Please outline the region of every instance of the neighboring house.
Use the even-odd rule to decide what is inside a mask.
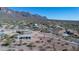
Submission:
[[[63,36],[69,36],[69,33],[68,35],[65,31],[62,35]]]
[[[18,35],[17,34],[16,39],[21,40],[31,39],[32,38],[31,34],[25,34],[21,35]]]
[[[16,39],[21,40],[31,39],[32,37],[32,31],[30,29],[22,30],[23,29],[19,29],[15,31],[17,32],[15,33],[19,33],[16,35]]]
[[[63,30],[59,31],[59,35],[60,34],[63,36],[75,35],[78,36],[77,32],[75,30],[67,29],[68,30]]]
[[[64,30],[61,30],[57,33],[60,35],[65,36],[69,36],[68,32]]]

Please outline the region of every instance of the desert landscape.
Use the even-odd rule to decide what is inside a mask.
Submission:
[[[45,16],[41,16],[37,14],[32,14],[29,12],[23,12],[17,11],[10,9],[7,7],[0,7],[0,51],[79,51],[79,21],[73,21],[61,20],[49,19]]]

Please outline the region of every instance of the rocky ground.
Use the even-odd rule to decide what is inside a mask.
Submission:
[[[64,38],[56,35],[55,34],[47,33],[43,33],[38,31],[34,31],[32,36],[34,37],[30,40],[26,40],[22,41],[24,40],[20,41],[16,41],[12,43],[9,45],[2,45],[3,41],[0,41],[0,50],[3,51],[78,51],[79,47],[78,49],[78,44],[74,42],[69,42],[71,41],[64,40]],[[49,35],[49,36],[48,37],[48,35]]]

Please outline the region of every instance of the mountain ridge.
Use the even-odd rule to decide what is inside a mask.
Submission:
[[[79,22],[79,21],[73,21],[61,20],[53,19],[49,19],[45,16],[42,16],[38,14],[32,14],[29,12],[22,12],[13,10],[7,7],[0,7],[0,21],[12,21],[25,20],[32,22],[41,23],[50,23],[48,22],[53,23],[54,22],[59,23],[57,22],[61,23],[65,22],[66,23],[73,23],[78,24]]]

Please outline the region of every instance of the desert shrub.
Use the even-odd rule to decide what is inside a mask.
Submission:
[[[61,46],[64,46],[64,44],[61,44]]]
[[[6,51],[15,51],[15,49],[9,49]]]
[[[41,41],[42,44],[44,41]]]
[[[59,38],[58,41],[61,41]]]
[[[57,42],[57,44],[60,44],[60,42]]]
[[[31,46],[34,47],[36,47],[36,45]]]
[[[2,44],[2,46],[9,46],[9,43],[4,43],[6,44]]]
[[[27,45],[27,43],[23,43],[23,45]]]
[[[36,41],[36,43],[40,43],[40,41]]]
[[[69,45],[70,44],[66,42],[65,45]]]
[[[46,28],[43,29],[42,28],[40,32],[49,33],[51,32]]]
[[[48,43],[52,42],[50,41],[52,40],[47,40]]]
[[[42,48],[41,47],[40,51],[46,51],[46,49]]]
[[[32,48],[34,47],[30,44],[26,46],[29,47],[30,50],[34,49]]]
[[[68,49],[64,49],[61,51],[68,51]]]
[[[30,44],[28,44],[27,47],[32,47],[32,45]]]
[[[19,51],[25,51],[23,49],[19,49]]]
[[[17,44],[17,46],[21,46],[21,44]]]
[[[52,48],[50,46],[46,46],[46,48]]]
[[[42,40],[42,38],[39,39]]]

